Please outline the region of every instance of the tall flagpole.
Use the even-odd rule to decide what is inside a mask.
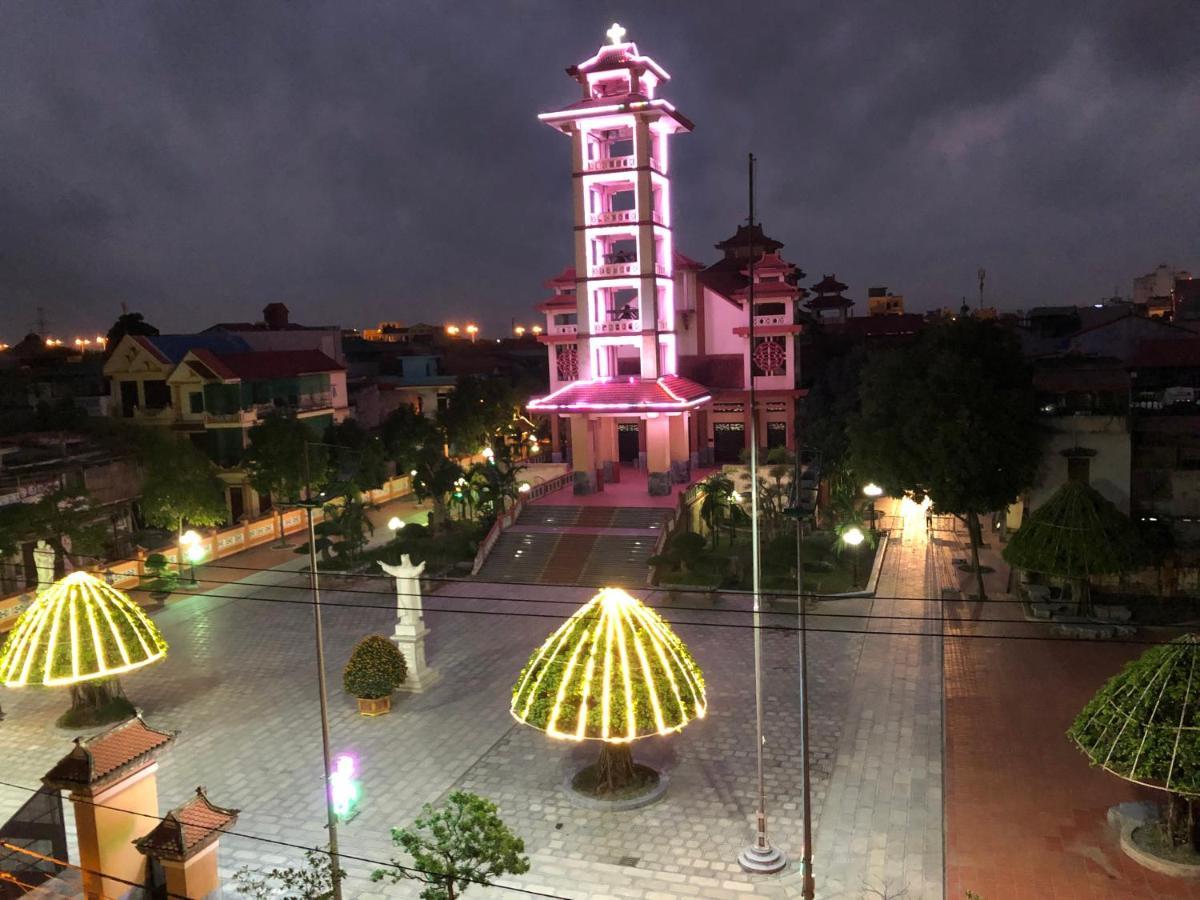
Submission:
[[[786,855],[778,848],[772,846],[768,840],[765,796],[762,676],[762,657],[760,555],[758,509],[759,492],[758,477],[758,415],[753,358],[755,335],[754,181],[755,159],[752,153],[748,157],[749,215],[748,224],[748,301],[750,364],[749,398],[750,410],[750,468],[753,620],[757,785],[756,837],[754,843],[738,854],[738,863],[745,871],[757,873],[774,873],[784,868],[787,862]]]

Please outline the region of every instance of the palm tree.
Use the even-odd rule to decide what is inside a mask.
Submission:
[[[718,545],[719,529],[729,516],[730,509],[733,504],[734,485],[731,479],[720,473],[711,475],[699,484],[699,489],[703,497],[700,508],[700,516],[710,530],[714,548]]]

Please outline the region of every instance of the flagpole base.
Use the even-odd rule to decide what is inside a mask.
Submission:
[[[756,874],[772,874],[780,871],[787,866],[787,855],[779,848],[768,845],[763,848],[755,844],[742,850],[737,857],[738,864],[746,872]]]

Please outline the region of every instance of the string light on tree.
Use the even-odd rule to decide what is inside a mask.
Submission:
[[[669,734],[706,715],[707,707],[703,675],[684,644],[660,616],[623,590],[605,587],[552,634],[528,662],[515,685],[510,710],[515,719],[559,739],[573,741],[596,740],[602,742],[599,769],[610,791],[621,788],[634,775],[630,743],[649,736]]]
[[[19,618],[0,654],[0,680],[7,688],[30,685],[66,686],[90,680],[109,678],[146,666],[165,657],[168,646],[154,623],[129,597],[89,573],[76,571],[59,580],[37,599]]]

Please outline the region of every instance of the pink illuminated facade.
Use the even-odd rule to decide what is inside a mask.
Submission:
[[[671,483],[688,481],[692,467],[735,452],[729,434],[748,446],[750,417],[743,390],[753,372],[760,397],[761,444],[792,444],[798,363],[796,302],[804,292],[794,286],[794,267],[777,256],[780,244],[761,237],[753,252],[757,261],[754,347],[749,343],[747,294],[749,251],[718,244],[727,257],[708,269],[677,252],[673,245],[669,143],[674,135],[691,131],[693,124],[658,94],[670,75],[613,26],[607,43],[593,57],[567,70],[581,87],[580,100],[538,118],[571,139],[575,263],[546,283],[553,293],[537,307],[547,318],[542,340],[550,352],[551,394],[530,402],[529,410],[550,416],[554,451],[570,450],[578,492],[590,492],[621,476],[621,462],[633,463],[647,472],[650,493],[668,493]]]

